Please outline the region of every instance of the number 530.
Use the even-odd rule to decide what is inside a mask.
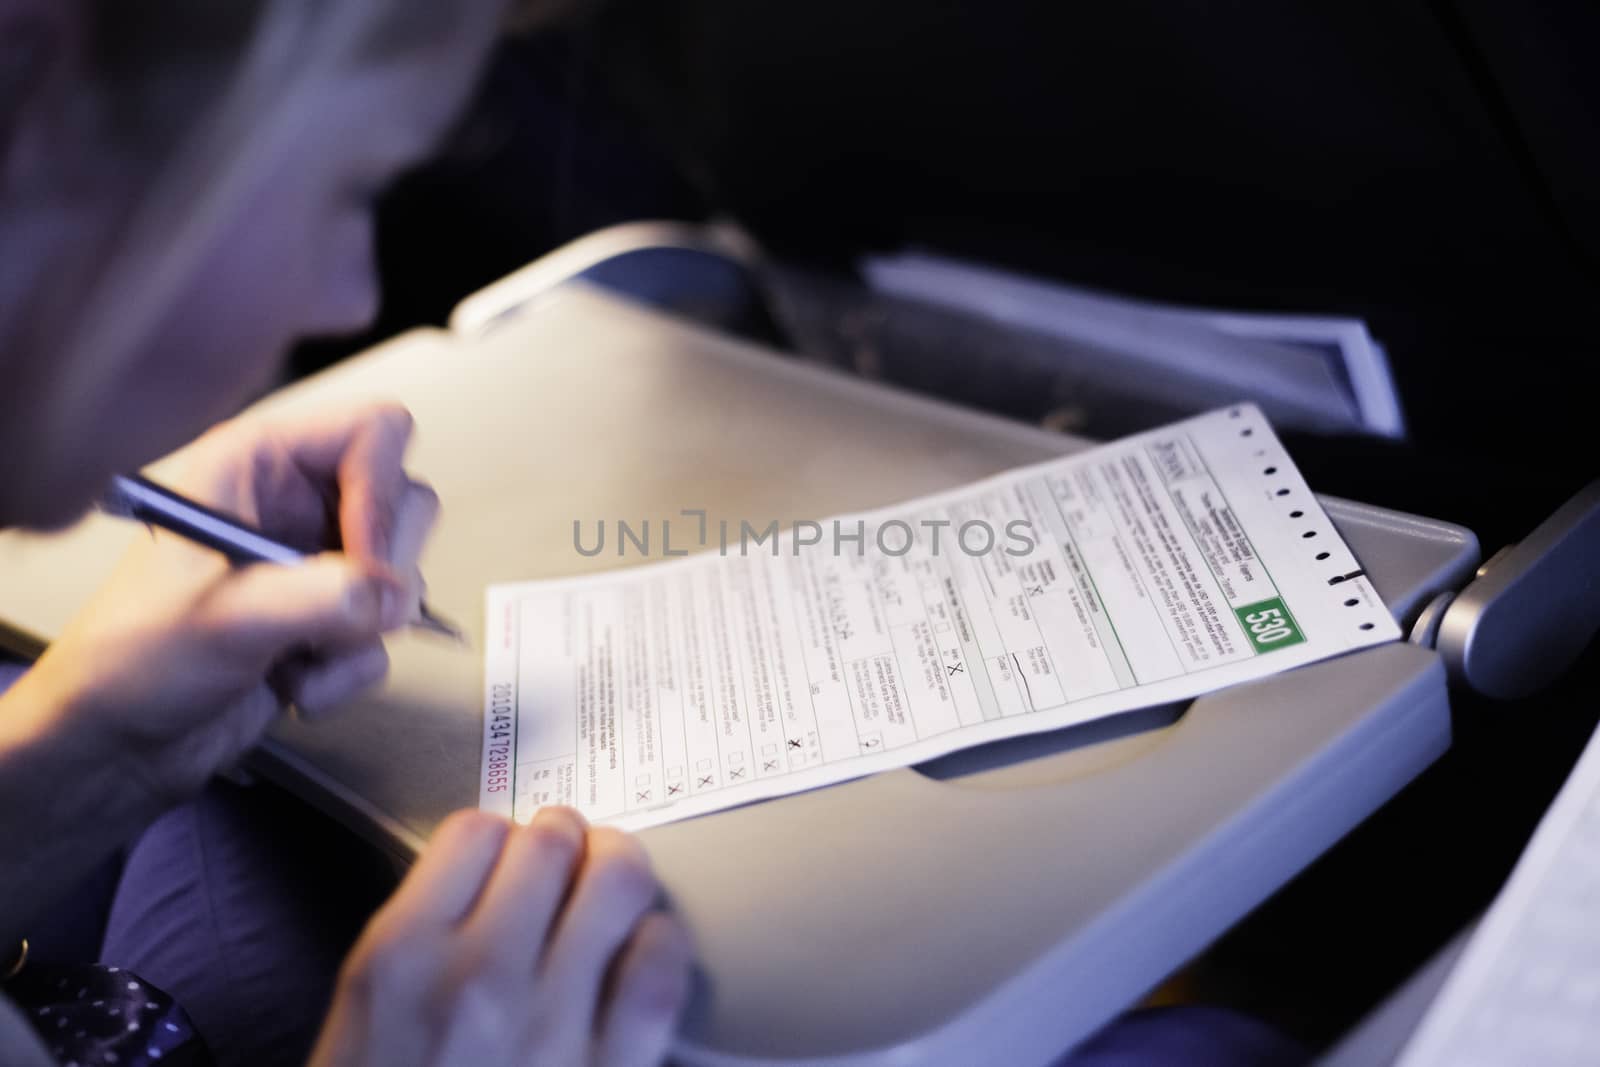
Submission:
[[[1290,637],[1294,630],[1284,618],[1280,608],[1270,608],[1258,612],[1247,614],[1244,619],[1258,644],[1270,644]]]

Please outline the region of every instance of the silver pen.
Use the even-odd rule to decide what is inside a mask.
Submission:
[[[141,476],[116,475],[99,502],[101,510],[111,515],[134,520],[167,530],[185,539],[217,551],[237,565],[256,563],[294,564],[305,560],[306,553],[277,541],[239,519],[202,505]],[[434,612],[423,602],[417,618],[408,625],[428,630],[463,644],[467,643],[464,632]]]

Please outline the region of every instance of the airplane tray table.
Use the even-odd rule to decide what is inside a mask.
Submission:
[[[1449,745],[1449,713],[1443,671],[1434,652],[1394,643],[1162,709],[957,754],[929,764],[649,830],[641,836],[696,941],[703,973],[676,1057],[686,1063],[1048,1062],[1140,997],[1390,797]],[[280,723],[252,765],[392,849],[416,850],[445,814],[478,801],[485,586],[600,569],[618,562],[575,552],[572,523],[663,516],[705,507],[712,515],[818,517],[900,501],[1089,444],[859,381],[762,351],[575,283],[557,289],[470,341],[442,332],[415,332],[268,398],[266,406],[323,405],[345,397],[396,397],[412,407],[419,424],[412,466],[440,490],[445,513],[423,563],[432,604],[466,626],[475,647],[462,651],[422,636],[397,638],[387,688],[327,724]],[[1403,626],[1435,592],[1461,584],[1477,562],[1477,540],[1461,527],[1326,498],[1326,509]],[[2,617],[42,636],[53,634],[111,567],[130,529],[95,517],[62,537],[0,534]]]

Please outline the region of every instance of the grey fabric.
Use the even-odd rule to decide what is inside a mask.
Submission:
[[[25,1017],[4,995],[0,993],[0,1054],[4,1055],[6,1063],[12,1067],[56,1067],[54,1061]]]
[[[30,931],[34,960],[59,966],[100,962],[125,968],[175,997],[199,1029],[221,1067],[270,1067],[302,1063],[325,1011],[339,962],[366,918],[392,887],[392,869],[377,855],[356,845],[335,824],[275,789],[243,789],[218,782],[198,799],[159,818],[126,853],[108,861],[80,886],[62,895],[52,912]],[[0,1061],[24,1054],[10,1043],[15,1006],[0,997]],[[24,671],[20,664],[0,660],[0,694]]]

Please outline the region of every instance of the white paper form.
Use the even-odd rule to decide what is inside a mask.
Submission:
[[[1507,884],[1480,925],[1399,1062],[1405,1067],[1481,1067],[1522,1064],[1561,1067],[1593,1064],[1600,1055],[1600,733],[1596,733],[1540,825]]]
[[[489,589],[485,733],[481,806],[526,821],[541,804],[572,804],[593,820],[636,829],[923,761],[965,747],[1177,700],[1399,636],[1398,628],[1258,410],[1246,404],[876,512],[813,522],[761,539],[769,517],[738,517],[698,555],[593,576],[497,586]]]

